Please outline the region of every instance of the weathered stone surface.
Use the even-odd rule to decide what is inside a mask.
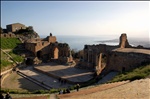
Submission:
[[[123,34],[121,34],[120,38],[119,47],[122,48],[126,48],[131,47],[131,44],[130,46],[127,38],[127,36],[124,32]]]
[[[33,39],[33,38],[28,40],[28,41],[25,42],[25,48],[30,51],[34,53],[35,57],[39,57],[38,58],[43,60],[44,61],[53,61],[61,63],[67,63],[72,61],[72,57],[69,56],[69,53],[70,49],[68,44],[66,43],[59,43],[56,41],[56,37],[51,35],[53,34],[51,32],[49,37],[48,35],[47,37],[43,39],[37,38],[39,39]]]
[[[93,69],[94,69],[97,75],[101,74],[101,73],[105,74],[113,70],[116,71],[122,72],[123,71],[128,71],[142,65],[142,64],[149,63],[150,63],[150,50],[148,49],[141,49],[141,46],[139,50],[138,47],[134,47],[134,49],[128,42],[126,34],[121,34],[120,39],[120,41],[119,46],[109,46],[104,44],[94,45],[85,45],[84,50],[84,57],[83,61],[79,63],[80,67],[88,68]]]

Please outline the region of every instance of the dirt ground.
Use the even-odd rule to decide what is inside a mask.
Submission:
[[[17,89],[19,91],[20,90],[24,90],[31,91],[43,89],[43,88],[39,86],[24,78],[20,76],[15,72],[13,73],[12,73],[7,77],[5,79],[2,84],[2,88],[9,89]]]

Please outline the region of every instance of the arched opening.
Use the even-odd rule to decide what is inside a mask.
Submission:
[[[38,51],[37,53],[37,57],[40,58],[42,58],[42,51]]]
[[[59,52],[58,48],[54,48],[54,59],[58,59],[59,53]]]
[[[102,67],[105,67],[107,63],[107,58],[106,54],[102,53],[101,59]]]
[[[32,65],[33,64],[33,60],[29,58],[27,58],[25,62],[27,66],[28,65]]]

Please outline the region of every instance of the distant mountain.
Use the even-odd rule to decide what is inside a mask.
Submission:
[[[119,39],[114,39],[110,40],[106,40],[98,41],[95,42],[103,43],[110,42],[115,42],[113,43],[119,42]]]
[[[150,42],[148,38],[143,39],[145,38],[128,38],[129,45],[130,44],[134,46],[142,45],[143,47],[150,48]],[[109,42],[114,43],[119,43],[119,39],[111,39],[113,40],[109,40],[95,41],[103,44],[107,43],[111,43]]]

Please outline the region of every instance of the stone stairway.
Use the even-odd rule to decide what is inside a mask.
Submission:
[[[17,71],[17,75],[18,74],[23,77],[38,85],[48,90],[49,90],[53,87],[51,87],[45,84],[38,81],[39,80],[34,79],[31,77],[30,77],[23,73],[19,71]]]
[[[107,82],[113,79],[118,73],[119,72],[111,72],[109,73],[105,76],[99,81],[98,80],[97,84],[102,84]]]
[[[69,99],[69,97],[75,97],[79,96],[93,93],[105,90],[113,88],[127,83],[130,81],[121,81],[123,82],[119,82],[104,84],[100,85],[90,88],[85,89],[85,87],[82,91],[82,88],[80,91],[76,92],[75,91],[68,94],[64,94],[58,95],[57,96],[58,99]]]

